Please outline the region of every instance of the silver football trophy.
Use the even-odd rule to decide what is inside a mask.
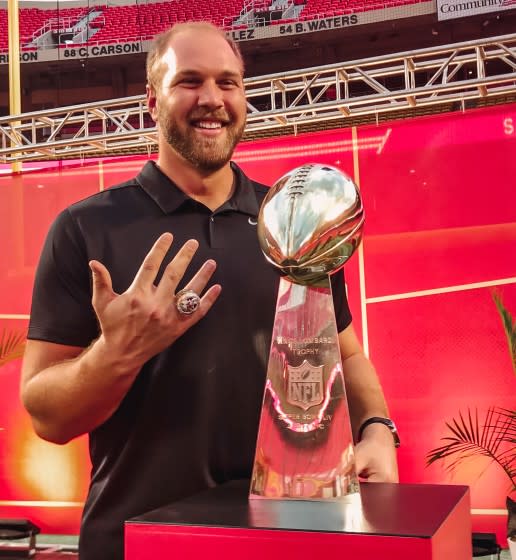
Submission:
[[[346,396],[331,287],[329,275],[341,269],[360,243],[364,218],[363,208],[359,190],[350,178],[334,167],[318,164],[307,164],[292,170],[276,182],[263,201],[258,218],[258,234],[261,247],[267,259],[282,272],[279,289],[250,493],[250,498],[321,500],[360,500],[359,485],[354,461],[353,440]]]

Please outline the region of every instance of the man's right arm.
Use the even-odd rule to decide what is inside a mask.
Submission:
[[[131,386],[140,369],[140,365],[127,363],[110,353],[102,336],[86,349],[34,340],[27,341],[22,370],[21,385],[21,396],[23,404],[31,416],[36,433],[42,438],[55,443],[63,444],[80,435],[90,431],[104,422],[112,415]]]
[[[221,289],[219,285],[211,286],[201,298],[199,309],[191,315],[181,315],[175,305],[175,291],[193,257],[198,245],[194,240],[186,242],[166,268],[158,285],[153,284],[172,242],[172,234],[166,233],[158,239],[144,260],[131,286],[121,294],[114,293],[109,272],[99,261],[91,261],[90,266],[93,276],[93,293],[92,302],[101,330],[101,336],[87,349],[29,339],[24,357],[21,382],[21,398],[32,419],[36,431],[42,438],[58,443],[64,443],[77,436],[91,431],[109,418],[120,404],[145,362],[168,347],[207,313],[217,298]],[[214,261],[207,261],[186,286],[198,293],[202,292],[215,269]]]

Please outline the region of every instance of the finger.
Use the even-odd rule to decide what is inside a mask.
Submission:
[[[200,295],[203,291],[211,278],[216,269],[216,262],[211,259],[204,263],[194,276],[188,283],[185,287],[185,289],[190,289]]]
[[[209,288],[200,300],[200,304],[198,309],[190,315],[181,314],[173,304],[177,315],[181,321],[189,323],[191,326],[196,323],[207,314],[219,296],[222,289],[220,285],[216,284]]]
[[[368,467],[368,461],[362,452],[362,444],[360,441],[355,447],[355,468],[358,476],[367,479],[370,474]]]
[[[199,245],[197,241],[192,239],[186,242],[179,250],[172,261],[168,264],[158,285],[156,293],[157,297],[168,303],[170,302],[179,283],[183,277]]]
[[[359,468],[357,464],[356,469],[357,475],[362,479],[370,479],[368,478],[372,475],[371,474],[367,468]]]
[[[219,284],[215,284],[209,288],[201,299],[200,306],[200,310],[203,317],[209,310],[218,298],[222,290],[221,286]]]
[[[132,283],[131,288],[136,286],[145,289],[152,286],[165,257],[171,246],[173,238],[172,234],[167,232],[160,236],[144,259]]]
[[[366,482],[380,482],[384,481],[380,475],[379,473],[368,473],[368,471],[366,474],[358,475],[363,479],[368,481]]]
[[[112,288],[112,282],[110,274],[106,267],[98,261],[93,260],[88,264],[92,273],[92,303],[95,309],[102,308],[116,295]]]

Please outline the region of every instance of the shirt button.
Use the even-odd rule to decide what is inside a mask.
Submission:
[[[210,221],[213,223],[215,220],[216,219],[212,216],[211,218],[210,216]]]

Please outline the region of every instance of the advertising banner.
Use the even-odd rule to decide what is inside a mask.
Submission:
[[[516,7],[516,0],[437,0],[438,21],[481,14],[506,10]]]

